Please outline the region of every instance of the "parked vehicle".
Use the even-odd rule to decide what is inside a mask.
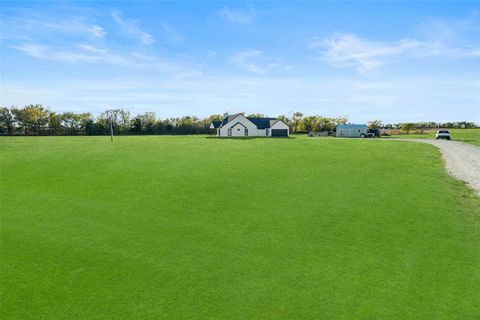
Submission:
[[[381,136],[380,131],[379,129],[367,129],[369,130],[365,133],[363,133],[359,136],[362,138],[372,138],[379,137]]]
[[[447,130],[438,130],[435,134],[435,139],[444,139],[451,140],[451,135],[449,131]]]

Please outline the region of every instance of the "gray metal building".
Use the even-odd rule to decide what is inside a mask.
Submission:
[[[368,132],[368,126],[365,124],[347,124],[345,125],[338,125],[336,128],[336,137],[357,137],[359,138],[363,136],[366,136]]]

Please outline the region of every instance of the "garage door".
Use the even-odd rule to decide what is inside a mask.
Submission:
[[[288,130],[286,129],[272,129],[271,132],[271,136],[274,137],[287,137],[288,135]]]

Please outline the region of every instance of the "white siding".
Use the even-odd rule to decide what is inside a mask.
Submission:
[[[276,122],[272,127],[271,125],[271,129],[286,129],[289,136],[289,134],[290,134],[288,125],[287,125],[283,122],[281,121]],[[271,130],[269,130],[269,136],[271,136]]]
[[[257,130],[256,126],[251,122],[243,115],[239,115],[233,119],[228,123],[223,126],[220,130],[220,137],[226,137],[231,136],[236,137],[245,136],[245,128],[248,129],[248,136],[254,136]],[[231,135],[229,135],[229,129],[231,129]]]
[[[226,124],[221,128],[218,129],[217,136],[219,132],[219,137],[241,137],[245,136],[245,130],[248,130],[248,136],[252,136],[271,137],[271,129],[289,129],[287,125],[283,122],[279,121],[272,126],[272,128],[264,129],[257,129],[256,125],[249,120],[243,115],[238,115],[237,117],[233,118],[230,122]]]
[[[231,132],[231,136],[236,137],[248,136],[249,130],[245,126],[238,122],[235,125],[230,128]]]

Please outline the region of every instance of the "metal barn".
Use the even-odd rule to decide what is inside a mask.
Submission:
[[[347,124],[345,125],[338,125],[336,128],[336,137],[347,137],[358,138],[362,137],[367,136],[368,130],[368,126],[365,124]]]

